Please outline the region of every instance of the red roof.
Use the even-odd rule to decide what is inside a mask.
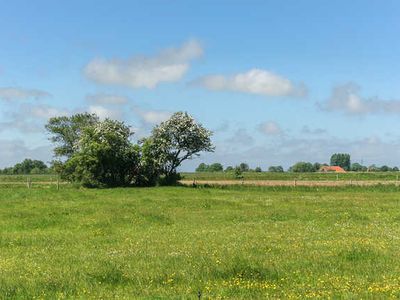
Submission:
[[[342,167],[338,166],[324,166],[322,167],[321,167],[320,171],[323,172],[331,172],[344,173],[346,172]]]

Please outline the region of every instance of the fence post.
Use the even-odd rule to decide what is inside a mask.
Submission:
[[[59,190],[59,176],[57,176],[57,190]]]

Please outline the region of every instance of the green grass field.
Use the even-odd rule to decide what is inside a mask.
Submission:
[[[375,180],[379,181],[384,180],[397,180],[400,176],[400,172],[352,172],[336,174],[338,173],[320,173],[316,172],[312,173],[300,173],[286,172],[282,173],[264,172],[243,172],[243,180],[316,180],[325,180],[329,181],[336,180]],[[191,173],[181,173],[183,179],[191,180],[195,179],[198,180],[234,180],[236,175],[232,172],[193,172]]]
[[[330,298],[400,298],[400,189],[393,186],[371,188],[250,188],[244,187],[210,188],[193,188],[177,187],[112,189],[94,190],[63,187],[58,191],[54,188],[0,188],[0,298],[23,299],[109,299],[113,298],[124,299],[140,298],[151,299],[197,299],[198,290],[202,291],[202,299]]]

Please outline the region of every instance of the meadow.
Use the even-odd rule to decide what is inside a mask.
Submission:
[[[0,298],[24,299],[196,299],[201,290],[201,299],[332,298],[399,298],[400,294],[400,217],[399,188],[395,186],[318,188],[312,187],[250,187],[198,188],[180,187],[96,189],[80,189],[64,186],[58,190],[53,186],[37,186],[30,189],[18,187],[0,187]]]
[[[400,172],[358,172],[336,173],[321,173],[317,172],[307,173],[303,173],[285,172],[281,173],[273,172],[243,172],[242,176],[244,180],[305,180],[332,181],[337,180],[341,181],[356,180],[362,181],[363,180],[379,181],[390,180],[390,181],[399,180],[399,176]],[[187,172],[185,173],[181,173],[183,179],[188,180],[235,180],[236,178],[234,172]]]

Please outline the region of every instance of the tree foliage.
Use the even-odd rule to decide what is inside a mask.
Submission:
[[[200,124],[198,124],[187,112],[177,112],[172,115],[170,119],[162,123],[154,128],[148,142],[151,143],[154,151],[154,157],[155,163],[160,169],[162,174],[167,177],[173,177],[176,172],[177,167],[184,161],[192,158],[198,156],[200,152],[210,152],[215,151],[211,141],[212,132],[208,130]]]
[[[248,172],[250,169],[248,164],[243,162],[239,164],[239,169],[240,167],[241,172]]]
[[[330,163],[331,166],[339,166],[343,168],[344,170],[348,171],[351,169],[351,165],[350,154],[342,153],[336,153],[331,156]]]
[[[314,172],[316,171],[313,164],[309,162],[299,162],[295,164],[290,168],[291,173],[292,172]]]
[[[43,161],[38,160],[26,159],[25,159],[21,162],[16,164],[12,167],[9,167],[2,170],[0,170],[0,174],[4,174],[11,175],[16,174],[20,175],[25,174],[23,175],[30,174],[42,174],[49,173],[50,171],[48,167]]]
[[[196,169],[195,171],[198,172],[222,172],[223,170],[223,165],[219,163],[215,163],[208,165],[204,163],[201,163]]]
[[[84,128],[76,145],[77,151],[75,151],[65,165],[66,177],[72,181],[80,182],[86,186],[126,186],[133,183],[139,160],[139,151],[137,147],[131,143],[129,139],[132,134],[129,127],[122,122],[106,119],[105,121],[99,122],[92,126]]]
[[[78,114],[68,117],[61,117],[51,118],[46,126],[47,131],[51,134],[50,140],[55,144],[54,153],[58,160],[54,161],[54,169],[61,173],[63,177],[86,186],[124,186],[128,185],[147,186],[157,184],[161,179],[165,182],[169,183],[178,179],[177,169],[183,161],[198,156],[201,151],[214,151],[210,138],[212,133],[194,120],[189,114],[182,112],[177,112],[169,119],[154,128],[150,137],[143,139],[137,144],[132,143],[131,139],[132,133],[129,127],[123,122],[107,119],[101,122],[95,114]]]
[[[64,157],[69,158],[76,152],[76,148],[81,135],[85,128],[93,126],[99,122],[99,118],[94,114],[84,113],[80,113],[70,116],[71,117],[66,116],[56,117],[50,118],[48,122],[45,126],[46,129],[51,136],[50,141],[55,144],[54,151],[53,149],[55,157]]]
[[[284,172],[284,170],[282,166],[270,166],[268,169],[269,172],[273,172],[280,173]]]

